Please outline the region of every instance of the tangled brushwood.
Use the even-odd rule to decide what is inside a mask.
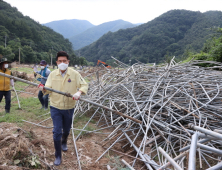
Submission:
[[[90,81],[90,89],[88,93],[88,99],[123,113],[141,121],[141,124],[102,108],[97,108],[85,102],[80,102],[79,106],[75,115],[80,117],[89,110],[94,109],[91,119],[95,118],[98,120],[97,125],[100,130],[116,127],[104,140],[99,142],[107,150],[95,161],[97,162],[109,151],[117,144],[122,144],[121,149],[116,152],[133,157],[133,161],[129,163],[125,162],[126,167],[137,170],[142,161],[145,169],[180,169],[209,169],[222,168],[221,155],[222,123],[222,75],[220,70],[222,67],[221,63],[210,61],[193,61],[183,64],[176,63],[173,58],[170,62],[161,65],[137,63],[131,66],[129,66],[113,58],[120,69],[107,70],[102,76]],[[200,67],[201,64],[209,64],[209,67]],[[88,78],[93,77],[91,74]]]
[[[82,70],[80,72],[90,83],[88,95],[80,97],[91,101],[91,104],[83,100],[79,101],[75,109],[73,120],[84,115],[90,116],[89,120],[81,130],[75,123],[72,126],[72,131],[77,130],[81,133],[72,136],[75,150],[74,158],[78,163],[78,169],[85,168],[83,162],[91,167],[92,165],[101,164],[103,157],[109,156],[111,152],[126,156],[120,161],[118,156],[108,162],[106,169],[116,169],[124,167],[131,169],[141,169],[156,170],[173,169],[182,170],[205,169],[209,170],[222,169],[221,155],[222,125],[222,76],[221,72],[222,64],[211,61],[194,61],[182,64],[176,63],[173,58],[170,62],[161,65],[137,63],[131,66],[124,64],[113,57],[113,59],[118,66],[112,69],[104,68],[102,70],[98,67],[94,69],[94,73]],[[91,157],[82,152],[83,148],[79,142],[90,133],[100,133],[104,135],[102,141],[100,137],[95,145],[87,148],[87,152],[92,153]],[[27,138],[23,140],[24,145],[19,145],[18,139],[15,144],[10,146],[20,148],[24,153],[30,150],[33,146],[27,143]],[[33,124],[42,128],[51,128],[49,124],[45,127],[42,123],[51,119],[47,118],[38,124],[24,120],[25,122]],[[97,130],[88,130],[91,120],[96,121]],[[19,138],[11,135],[7,140],[6,135],[1,141],[0,148],[5,140],[13,141]],[[14,152],[9,149],[8,154],[12,155],[16,158],[24,154],[17,155],[18,149]],[[98,147],[103,153],[98,156],[94,159]],[[199,65],[208,63],[210,67],[202,67]],[[95,102],[106,107],[96,107]],[[7,157],[5,149],[4,151],[4,160]],[[126,157],[131,159],[126,160]]]
[[[28,169],[40,169],[45,168],[45,165],[40,162],[38,156],[32,153],[41,149],[40,145],[42,144],[46,145],[44,141],[38,141],[38,140],[33,131],[29,131],[29,132],[25,131],[18,127],[15,127],[14,124],[6,123],[1,123],[0,130],[0,156],[1,154],[0,165],[1,163],[0,169],[7,169],[18,167],[23,167],[23,169],[27,168]]]
[[[32,81],[32,78],[29,76],[28,76],[26,72],[13,71],[13,76],[24,79],[25,80]]]

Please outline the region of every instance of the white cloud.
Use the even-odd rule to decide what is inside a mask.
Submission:
[[[19,11],[37,21],[41,23],[45,23],[56,20],[71,19],[78,19],[87,20],[96,25],[106,22],[115,20],[120,19],[134,23],[138,23],[147,22],[170,10],[175,9],[185,9],[195,11],[199,11],[203,12],[211,10],[220,10],[220,0],[154,0],[92,0],[5,0],[5,1],[18,8]]]

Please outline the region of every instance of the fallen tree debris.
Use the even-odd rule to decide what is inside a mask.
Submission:
[[[205,169],[213,167],[221,167],[221,157],[220,153],[221,144],[222,120],[222,95],[221,91],[222,87],[222,75],[220,71],[214,70],[222,67],[221,63],[211,62],[217,66],[215,67],[204,68],[197,65],[205,61],[193,61],[189,63],[181,64],[176,63],[173,58],[169,63],[158,66],[154,64],[147,64],[137,63],[131,66],[128,66],[113,57],[119,69],[102,70],[102,76],[98,76],[100,71],[97,70],[84,78],[90,78],[90,86],[88,94],[83,99],[89,100],[109,108],[99,107],[85,101],[81,100],[75,110],[75,117],[80,116],[93,111],[92,115],[79,134],[73,140],[78,140],[92,119],[97,120],[96,124],[98,128],[97,132],[106,129],[110,129],[111,133],[102,141],[97,142],[106,149],[103,154],[100,155],[95,162],[97,162],[110,150],[116,145],[121,146],[119,151],[125,153],[133,149],[132,157],[133,161],[127,164],[127,167],[136,169],[142,161],[144,165],[148,170],[167,169],[199,169],[199,167]],[[111,110],[116,110],[124,115],[116,114]],[[107,166],[108,170],[113,167]],[[76,127],[74,123],[73,129]],[[139,122],[133,120],[139,120]]]

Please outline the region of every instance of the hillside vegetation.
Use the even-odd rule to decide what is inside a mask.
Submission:
[[[44,24],[42,25],[44,25],[63,35],[64,37],[69,39],[69,38],[79,34],[92,27],[94,27],[95,26],[88,21],[84,20],[71,19],[73,20],[64,20],[54,21]]]
[[[68,39],[72,42],[74,50],[77,50],[90,44],[94,42],[104,35],[106,33],[110,31],[113,32],[117,31],[121,29],[131,28],[137,26],[129,22],[121,20],[115,20],[117,21],[112,21],[101,24],[97,26],[92,27],[81,33],[77,35],[71,37]]]
[[[193,60],[204,60],[213,61],[222,62],[222,28],[216,28],[212,29],[215,31],[215,36],[214,36],[210,39],[207,40],[202,49],[199,53],[195,53],[189,52],[187,54],[188,57],[186,61]],[[213,64],[199,64],[202,66],[213,66]]]
[[[43,59],[50,63],[51,59],[50,55],[52,54],[54,58],[55,58],[56,52],[60,50],[63,50],[69,53],[71,57],[71,63],[78,61],[73,51],[71,42],[67,39],[66,39],[60,34],[45,26],[43,26],[29,17],[27,16],[23,16],[22,13],[17,10],[17,8],[13,7],[9,4],[3,1],[0,1],[0,55],[8,58],[8,60],[15,61],[19,61],[19,50],[20,48],[21,62],[24,63],[33,63],[38,62]],[[55,65],[55,59],[53,60]]]
[[[187,54],[189,52],[196,53],[200,52],[206,40],[212,37],[213,33],[211,28],[216,27],[222,25],[222,12],[218,11],[210,11],[205,13],[183,10],[172,10],[165,13],[160,16],[149,22],[136,27],[124,30],[120,30],[116,32],[109,32],[103,36],[95,42],[87,46],[76,51],[78,53],[79,53],[88,60],[95,63],[99,60],[105,61],[111,63],[110,57],[113,56],[127,64],[131,58],[131,64],[135,63],[137,59],[138,60],[145,63],[152,62],[160,63],[164,61],[168,56],[176,56],[176,58],[182,60],[188,57]]]

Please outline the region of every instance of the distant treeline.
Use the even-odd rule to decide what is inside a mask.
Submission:
[[[189,57],[188,53],[199,53],[202,49],[205,42],[213,36],[215,32],[211,29],[222,25],[222,12],[218,11],[210,11],[203,13],[184,10],[171,10],[149,22],[136,27],[118,31],[116,32],[109,32],[103,36],[98,40],[90,45],[76,51],[79,53],[89,61],[96,63],[98,59],[108,63],[108,64],[112,64],[111,55],[123,62],[128,64],[131,60],[131,64],[136,63],[138,60],[144,63],[161,63],[167,60],[171,56],[176,56],[176,60],[183,60]]]
[[[192,59],[195,60],[204,60],[213,61],[222,62],[222,28],[215,28],[215,36],[208,40],[207,40],[202,49],[199,53],[194,53],[190,51],[187,52],[188,59],[186,60],[188,61]],[[202,66],[207,66],[205,67],[212,66],[213,66],[213,64],[199,64]]]
[[[23,63],[34,63],[38,62],[43,59],[50,63],[51,63],[51,54],[53,57],[53,62],[55,65],[55,57],[57,52],[61,50],[68,52],[71,58],[71,64],[80,64],[85,65],[86,61],[83,57],[79,58],[75,55],[70,41],[46,26],[43,26],[29,17],[25,16],[14,7],[11,7],[11,5],[3,1],[0,1],[0,55],[8,58],[8,60],[15,61],[19,61],[19,51],[22,64]]]

